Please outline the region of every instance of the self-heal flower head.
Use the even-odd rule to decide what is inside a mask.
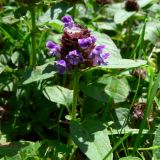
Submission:
[[[74,23],[74,22],[71,16],[67,15],[63,17],[62,18],[62,22],[64,23],[64,27],[72,27]]]
[[[49,49],[49,53],[50,55],[54,55],[60,58],[61,54],[60,56],[61,48],[60,46],[56,44],[51,41],[49,41],[46,43],[46,47]]]
[[[53,55],[57,56],[58,60],[56,63],[56,67],[60,74],[64,74],[70,71],[79,69],[79,70],[88,68],[89,67],[100,65],[107,65],[107,60],[109,56],[109,53],[104,53],[104,49],[105,47],[104,45],[100,45],[96,46],[95,41],[96,43],[96,37],[92,36],[90,31],[84,26],[74,23],[74,22],[71,16],[67,15],[61,18],[64,25],[62,38],[61,39],[61,45],[54,44],[52,41],[47,42],[46,46],[49,50],[51,55]]]
[[[67,69],[67,65],[65,61],[66,60],[58,60],[56,63],[56,67],[60,74],[64,74],[65,73]]]
[[[77,65],[83,61],[83,58],[81,54],[75,50],[72,51],[71,50],[67,56],[66,54],[66,58],[68,62],[72,65]]]
[[[94,36],[91,36],[91,37],[80,39],[78,39],[78,43],[79,45],[82,49],[86,49],[90,47],[91,45],[95,43],[96,39]]]

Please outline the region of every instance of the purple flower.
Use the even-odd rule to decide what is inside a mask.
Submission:
[[[97,46],[93,49],[89,55],[89,58],[93,59],[93,66],[99,65],[103,65],[108,63],[104,61],[107,59],[108,59],[110,54],[108,53],[103,53],[103,51],[105,47],[104,45],[101,45]]]
[[[64,26],[63,30],[64,34],[62,36],[60,45],[53,43],[55,42],[49,41],[46,44],[47,49],[48,47],[49,53],[50,55],[54,55],[57,57],[58,61],[57,61],[55,66],[59,72],[60,74],[64,74],[68,72],[69,71],[80,69],[84,69],[90,67],[100,65],[105,65],[107,64],[107,60],[109,56],[109,53],[105,53],[104,50],[105,46],[104,45],[100,45],[96,46],[95,41],[96,43],[96,37],[92,36],[90,31],[85,27],[79,24],[74,23],[73,18],[69,15],[62,17],[62,21]]]
[[[103,53],[99,55],[104,59],[108,59],[110,56],[110,54],[108,53]]]
[[[73,65],[78,65],[81,61],[82,63],[83,59],[82,55],[75,50],[71,51],[70,51],[68,55],[66,55],[66,58],[69,63]]]
[[[96,39],[94,36],[91,36],[91,37],[80,39],[78,39],[78,43],[79,45],[82,49],[86,49],[91,46],[91,45],[95,43]]]
[[[60,58],[61,54],[60,56],[61,48],[60,46],[56,44],[51,41],[49,41],[46,43],[46,47],[50,50],[49,53],[51,55],[55,55]]]
[[[101,65],[107,65],[108,63],[107,61],[106,63],[106,58],[107,60],[110,56],[110,54],[108,53],[101,53],[100,56],[102,59],[102,61],[98,64]]]
[[[67,15],[65,16],[61,18],[63,19],[61,19],[64,24],[64,27],[72,27],[74,23],[74,22],[71,16]]]
[[[96,37],[92,36],[91,35],[92,41],[92,43],[95,43],[96,41]]]
[[[98,46],[97,46],[93,49],[89,55],[89,58],[93,58],[97,55],[103,54],[102,53],[105,47],[104,45],[100,45]]]
[[[64,74],[67,69],[67,65],[65,61],[63,60],[58,60],[56,63],[56,67],[60,74]]]

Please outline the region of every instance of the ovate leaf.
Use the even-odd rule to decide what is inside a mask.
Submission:
[[[137,12],[128,12],[124,10],[120,10],[117,12],[115,12],[114,18],[114,22],[117,24],[122,24]]]
[[[98,66],[95,68],[104,68],[117,69],[115,68],[119,69],[128,68],[133,68],[141,66],[146,64],[147,62],[144,60],[138,60],[124,59],[115,59],[117,60],[111,59],[110,58],[107,60],[108,64],[106,65]]]
[[[47,79],[52,77],[57,73],[54,69],[53,64],[46,64],[44,65],[35,67],[37,68],[32,69],[28,69],[24,74],[23,78],[23,82],[21,83],[26,84],[32,83],[36,81]]]
[[[73,91],[63,87],[56,85],[51,87],[46,87],[44,91],[43,92],[43,93],[47,99],[53,102],[67,106],[71,105],[72,101],[73,93]]]
[[[98,83],[105,84],[105,88],[104,89],[105,93],[111,97],[113,98],[111,99],[113,99],[115,103],[117,103],[125,101],[128,95],[130,90],[127,80],[124,78],[119,79],[115,77],[110,77],[105,76],[101,77],[98,81]]]
[[[102,86],[103,85],[91,84],[86,84],[82,82],[80,84],[80,88],[86,95],[95,99],[102,102],[107,102],[108,98],[107,94],[104,92],[104,85]]]
[[[93,120],[88,120],[81,124],[77,122],[72,122],[70,127],[71,137],[76,145],[80,148],[83,153],[91,160],[112,160],[113,158],[112,152],[107,158],[106,156],[108,152],[112,149],[110,143],[107,130],[105,126],[100,122]]]

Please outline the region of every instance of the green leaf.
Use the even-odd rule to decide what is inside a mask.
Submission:
[[[97,66],[94,68],[99,68],[106,69],[104,68],[108,69],[106,68],[113,69],[118,69],[133,68],[138,67],[146,64],[148,62],[144,60],[139,60],[123,59],[115,59],[117,60],[109,58],[107,61],[109,63],[106,65]]]
[[[152,0],[141,0],[137,1],[140,7],[141,8],[145,7],[154,1]]]
[[[21,160],[26,158],[29,157],[38,155],[38,150],[40,146],[41,146],[39,142],[34,143],[36,142],[22,141],[18,141],[20,142],[14,142],[4,145],[0,146],[0,156],[7,156],[6,160],[7,159],[16,159],[17,157],[17,160]]]
[[[103,85],[91,84],[86,84],[82,82],[80,84],[80,88],[86,95],[95,99],[102,102],[106,102],[108,101],[108,97],[106,93],[104,91],[104,85],[102,86]]]
[[[31,143],[27,146],[23,148],[19,151],[19,155],[20,154],[22,159],[25,159],[27,155],[28,158],[33,158],[31,159],[36,160],[35,157],[38,156],[39,152],[38,150],[41,146],[42,145],[38,142],[29,142]]]
[[[22,32],[19,31],[18,33],[17,30],[18,28],[11,26],[13,25],[5,24],[1,23],[0,26],[0,30],[3,32],[1,33],[5,35],[7,39],[9,39],[11,43],[15,43],[15,39],[21,40],[23,36]]]
[[[111,99],[113,99],[115,103],[117,103],[125,101],[128,95],[130,90],[127,80],[124,78],[119,79],[115,77],[108,77],[108,74],[106,77],[106,75],[102,77],[98,80],[98,83],[105,84],[106,84],[105,88],[104,89],[105,93],[111,97],[113,98]]]
[[[67,106],[71,105],[72,103],[73,91],[63,87],[56,85],[57,86],[47,87],[46,87],[44,91],[43,92],[43,93],[47,99],[53,102]]]
[[[155,137],[153,142],[153,146],[160,146],[160,126],[159,126],[156,131]],[[159,160],[160,158],[160,148],[158,149],[153,150],[153,154],[154,160]]]
[[[46,155],[45,157],[47,157],[51,155],[53,155],[50,157],[54,160],[62,160],[66,159],[66,157],[70,155],[72,151],[72,146],[67,146],[69,145],[64,144],[57,140],[45,140],[43,141],[42,142],[42,146],[39,151],[40,154],[42,155]],[[47,155],[46,152],[47,148],[50,148],[50,150],[48,150]],[[44,157],[42,158],[45,159]]]
[[[160,22],[155,20],[154,21],[150,21],[146,23],[145,33],[144,38],[144,40],[148,40],[154,44],[156,43],[158,38],[159,38],[158,33],[160,30]],[[142,28],[142,25],[139,25],[138,29],[134,32],[136,33],[139,34],[142,32],[140,32]]]
[[[116,31],[116,24],[111,22],[97,22],[95,26],[98,26],[98,29],[112,31]]]
[[[25,7],[19,7],[19,9],[18,7],[14,13],[15,18],[19,19],[23,16],[25,16],[27,12],[27,8]]]
[[[124,124],[124,123],[126,120],[130,111],[129,108],[125,108],[119,107],[121,108],[116,108],[115,110],[116,116],[113,117],[113,119],[114,119],[116,124],[120,124],[121,126],[121,128]],[[130,131],[132,131],[131,129]]]
[[[108,35],[94,31],[94,32],[91,33],[92,35],[96,37],[97,40],[96,45],[105,45],[106,47],[105,51],[110,53],[110,59],[115,59],[113,60],[118,59],[120,59],[121,58],[120,51],[116,46],[112,40]]]
[[[133,157],[129,156],[128,157],[124,157],[119,159],[120,160],[141,160],[141,159],[137,157]]]
[[[113,159],[113,155],[112,153],[106,158],[107,153],[112,149],[111,147],[109,138],[107,132],[108,134],[106,127],[100,122],[96,120],[87,120],[81,124],[77,122],[72,122],[70,127],[71,137],[76,145],[80,148],[83,153],[91,160],[111,160]]]
[[[0,74],[4,71],[5,67],[4,65],[0,63]]]
[[[32,83],[36,81],[47,79],[53,77],[55,77],[53,76],[57,73],[54,69],[53,64],[44,64],[46,65],[38,66],[34,69],[29,69],[24,73],[23,80],[22,84],[27,84]]]
[[[117,103],[125,101],[129,93],[130,89],[130,88],[126,79],[124,78],[119,79],[115,77],[109,77],[106,75],[104,75],[104,76],[98,79],[97,83],[92,83],[86,84],[83,82],[80,83],[80,88],[86,95],[95,99],[102,102],[107,102],[109,97],[109,96],[113,99],[115,103]]]
[[[124,10],[120,10],[117,12],[115,12],[114,18],[114,22],[117,24],[122,24],[137,12],[128,12]]]
[[[104,107],[104,103],[100,101],[98,101],[94,98],[86,96],[88,97],[84,98],[83,107],[82,105],[83,116],[86,116],[84,115],[89,116],[87,115],[92,114],[99,110],[100,108]],[[91,106],[93,107],[90,107]]]

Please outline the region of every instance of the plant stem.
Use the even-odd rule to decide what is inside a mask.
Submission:
[[[76,4],[74,2],[73,6],[73,10],[72,15],[73,21],[75,18],[75,14],[76,8]]]
[[[35,36],[36,28],[36,20],[35,11],[35,7],[33,7],[33,9],[32,7],[30,11],[31,15],[32,24],[31,35],[31,42],[32,50],[30,56],[30,67],[33,68],[35,67],[36,63],[36,34]]]
[[[153,83],[154,73],[151,74],[151,76],[150,81],[148,94],[146,107],[144,112],[144,116],[142,121],[140,127],[138,134],[136,138],[133,150],[132,155],[135,155],[137,151],[139,146],[140,146],[142,136],[143,130],[145,127],[147,120],[148,117],[150,113],[152,106],[152,104],[154,100],[154,98],[157,92],[157,90],[159,86],[160,76],[160,72],[159,72],[155,81],[153,85]]]
[[[79,85],[80,72],[76,71],[74,71],[73,76],[73,96],[72,107],[71,118],[72,120],[76,120],[76,116],[77,102],[78,97]]]

